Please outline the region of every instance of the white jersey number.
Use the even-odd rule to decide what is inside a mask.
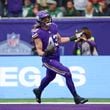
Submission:
[[[55,35],[54,35],[50,37],[49,38],[48,45],[56,46],[56,48],[59,44],[58,43],[58,38],[56,33]]]

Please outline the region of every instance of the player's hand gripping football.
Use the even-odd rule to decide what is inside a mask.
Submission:
[[[46,49],[45,50],[45,56],[49,56],[53,54],[55,51],[55,46],[53,45],[48,45]]]

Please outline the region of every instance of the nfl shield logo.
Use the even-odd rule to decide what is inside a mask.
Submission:
[[[17,47],[15,46],[19,45],[20,39],[20,34],[13,33],[11,34],[7,34],[7,44],[11,47]]]

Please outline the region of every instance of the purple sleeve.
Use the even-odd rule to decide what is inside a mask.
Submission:
[[[32,29],[31,33],[32,31],[32,39],[40,38],[41,36],[40,37],[40,32],[39,28],[35,28],[37,29]]]

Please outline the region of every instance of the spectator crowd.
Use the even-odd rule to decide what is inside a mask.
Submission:
[[[38,12],[38,11],[43,10],[47,10],[53,18],[58,17],[56,18],[63,17],[81,17],[79,16],[85,17],[83,16],[90,18],[94,16],[110,16],[110,0],[0,0],[0,17],[35,17]]]

